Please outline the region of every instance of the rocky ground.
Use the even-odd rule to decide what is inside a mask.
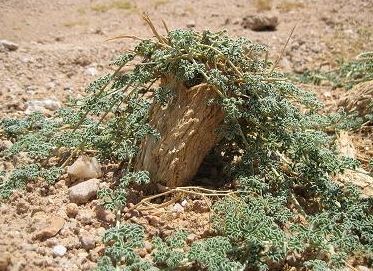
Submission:
[[[141,18],[142,12],[147,12],[157,26],[162,27],[161,19],[165,20],[169,28],[192,28],[198,30],[208,29],[216,31],[226,29],[231,36],[243,36],[267,45],[273,58],[279,56],[292,28],[297,26],[280,61],[280,67],[287,72],[301,73],[309,69],[321,68],[326,70],[335,66],[338,60],[351,58],[362,52],[372,49],[373,2],[369,0],[310,0],[306,1],[284,0],[263,1],[223,0],[188,1],[178,0],[127,0],[36,0],[32,1],[0,0],[0,93],[0,118],[11,116],[23,116],[36,110],[49,115],[64,103],[69,96],[78,97],[84,94],[84,89],[90,81],[107,71],[109,62],[118,54],[134,44],[131,40],[105,41],[110,38],[124,33],[149,38],[151,33]],[[8,201],[0,203],[0,270],[92,270],[103,251],[101,240],[103,232],[114,220],[114,214],[102,209],[95,198],[97,188],[105,185],[106,173],[93,171],[89,181],[75,186],[65,174],[53,187],[42,182],[29,184],[25,190],[15,192]],[[156,234],[167,236],[174,228],[187,228],[193,233],[187,239],[191,241],[209,232],[209,202],[197,199],[181,200],[161,210],[128,211],[123,218],[145,225],[149,236]],[[326,84],[320,87],[307,86],[329,105],[336,105],[342,90],[334,90]],[[359,154],[364,160],[372,154],[373,146],[366,133],[352,135]],[[10,170],[15,162],[0,160],[0,170]],[[148,243],[143,253],[144,257],[153,249]],[[2,142],[0,148],[4,148],[7,142]]]

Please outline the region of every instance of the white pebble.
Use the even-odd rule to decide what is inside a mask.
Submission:
[[[180,213],[184,212],[184,210],[183,206],[178,203],[177,203],[172,207],[172,211],[175,213]]]
[[[182,207],[186,207],[188,205],[188,201],[184,199],[181,203],[181,205]]]
[[[55,257],[60,256],[60,257],[64,256],[67,251],[67,248],[65,246],[61,245],[57,245],[53,247],[53,254]]]

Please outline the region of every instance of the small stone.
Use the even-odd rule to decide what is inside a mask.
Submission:
[[[48,90],[53,89],[57,86],[56,85],[55,82],[48,82],[46,85],[46,87]]]
[[[96,270],[96,264],[92,262],[89,261],[84,263],[81,266],[81,270],[83,271],[87,271]],[[70,270],[72,270],[71,268]]]
[[[9,270],[10,262],[10,256],[7,254],[1,254],[0,257],[0,271],[5,271]]]
[[[96,68],[94,67],[89,67],[85,70],[84,74],[85,73],[86,75],[93,76],[97,75],[98,72]]]
[[[37,247],[36,245],[27,243],[25,243],[22,245],[22,249],[26,251],[36,251]]]
[[[324,97],[327,98],[331,98],[332,96],[332,95],[330,91],[325,91],[323,94]]]
[[[365,266],[364,266],[358,265],[360,266],[356,266],[356,269],[360,271],[370,271],[371,269]]]
[[[61,245],[57,245],[53,247],[52,253],[54,257],[61,257],[65,255],[67,251],[67,248],[65,246]]]
[[[69,176],[79,180],[89,179],[100,178],[102,174],[99,162],[97,160],[95,157],[81,156],[69,167],[68,166],[67,173]]]
[[[191,233],[193,234],[189,234],[186,239],[187,243],[190,244],[194,242],[196,240],[197,236],[198,235]]]
[[[193,211],[194,211],[198,213],[202,213],[210,211],[210,209],[207,203],[205,202],[207,201],[199,200],[195,200],[193,203]]]
[[[188,201],[184,199],[180,204],[182,207],[186,207],[188,205]]]
[[[93,34],[103,35],[104,33],[102,29],[100,28],[95,28],[93,29],[94,28],[90,29],[90,33]]]
[[[26,103],[26,107],[25,114],[29,115],[30,114],[36,112],[40,112],[44,113],[47,110],[55,111],[61,107],[61,105],[57,100],[49,99],[45,99],[43,100],[33,100],[29,101]]]
[[[188,27],[186,28],[194,28],[196,25],[195,21],[189,21],[186,26]]]
[[[134,209],[128,212],[131,216],[132,217],[139,217],[141,214],[139,210]]]
[[[26,186],[26,191],[30,193],[31,192],[33,192],[35,188],[34,189],[34,184],[32,183],[27,183]]]
[[[17,203],[16,208],[16,209],[17,214],[23,214],[27,212],[29,208],[29,204],[26,201],[22,200],[21,201]]]
[[[76,219],[81,222],[81,223],[85,225],[92,224],[95,215],[93,211],[89,209],[90,210],[81,210],[77,216]]]
[[[149,241],[145,241],[144,244],[144,249],[149,253],[153,250],[153,246]]]
[[[1,140],[0,143],[0,152],[10,148],[13,144],[11,141],[7,140]]]
[[[155,236],[159,236],[161,232],[159,228],[150,227],[152,228],[147,228],[147,233],[150,239],[151,238]]]
[[[138,255],[142,258],[144,258],[147,254],[147,250],[143,248],[138,250]]]
[[[175,213],[180,213],[184,212],[184,210],[183,206],[178,203],[177,203],[172,207],[172,211]]]
[[[172,233],[175,231],[173,230],[162,230],[161,233],[162,237],[164,237],[164,238],[169,236],[173,234]]]
[[[58,216],[53,216],[48,219],[47,226],[43,228],[36,233],[34,237],[37,239],[41,240],[45,240],[46,239],[54,236],[61,230],[64,225],[65,221],[64,219]]]
[[[97,207],[96,205],[95,211],[97,219],[100,220],[104,221],[108,223],[113,223],[115,220],[115,214],[110,211],[105,209],[103,206],[99,205]]]
[[[51,238],[49,239],[45,242],[46,246],[51,247],[53,247],[57,245],[58,243],[57,239],[55,238]]]
[[[86,203],[97,196],[97,192],[99,188],[99,184],[100,180],[98,179],[91,179],[86,181],[85,181],[73,186],[69,188],[69,197],[70,201],[74,203],[81,204]]]
[[[19,47],[19,45],[11,41],[5,40],[0,40],[0,44],[5,48],[10,51],[14,51],[18,49]]]
[[[234,20],[233,18],[232,24],[234,25],[238,25],[240,23],[240,19],[239,18],[235,18]]]
[[[63,189],[66,185],[66,181],[62,179],[63,180],[58,181],[55,185],[55,188],[58,189]]]
[[[73,203],[69,203],[66,208],[66,213],[68,217],[72,218],[76,217],[76,214],[77,216],[79,210],[77,204]]]
[[[36,248],[36,253],[41,255],[43,256],[47,255],[47,248],[43,246],[40,246]]]
[[[159,217],[151,215],[149,215],[145,217],[150,225],[156,227],[160,225],[161,223],[161,219]]]
[[[80,239],[81,244],[84,249],[88,251],[89,250],[93,249],[95,246],[95,242],[96,244],[94,237],[90,234],[87,232],[83,232],[85,233],[82,233],[79,239]]]
[[[91,250],[90,249],[89,255],[89,259],[94,262],[97,262],[99,258],[103,255],[105,250],[105,246],[104,245],[100,245],[95,248]]]
[[[243,18],[242,24],[243,28],[247,29],[247,28],[252,30],[255,31],[275,31],[278,24],[279,24],[278,19],[278,17],[274,15],[257,14],[255,15],[249,15]]]
[[[140,224],[139,218],[135,216],[136,217],[132,217],[129,219],[132,223],[136,224]]]
[[[23,165],[32,163],[33,160],[32,160],[26,152],[20,151],[17,155],[13,156],[13,160],[14,164],[19,165]]]

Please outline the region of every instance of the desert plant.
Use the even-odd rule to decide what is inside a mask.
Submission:
[[[347,122],[344,122],[351,128],[360,128],[363,123],[372,122],[373,106],[373,90],[372,86],[373,78],[373,52],[365,52],[360,54],[354,59],[347,61],[341,62],[337,68],[330,71],[319,71],[321,70],[308,71],[294,78],[304,83],[311,83],[317,85],[326,81],[330,82],[333,88],[343,88],[347,90],[345,94],[340,99],[338,106],[349,114],[349,118]]]
[[[175,270],[180,269],[215,270],[264,270],[292,265],[299,267],[341,269],[354,254],[361,253],[366,261],[371,261],[373,245],[373,232],[372,199],[363,199],[355,188],[348,186],[340,187],[333,182],[334,175],[357,165],[356,161],[339,155],[334,149],[331,138],[323,129],[329,127],[331,118],[317,114],[320,104],[313,95],[300,89],[287,80],[267,58],[267,48],[244,38],[232,39],[223,32],[215,33],[208,31],[198,33],[191,30],[167,31],[166,37],[158,33],[149,19],[145,18],[157,39],[141,39],[137,37],[122,36],[139,40],[138,45],[112,62],[115,72],[102,76],[87,87],[88,95],[80,100],[71,102],[50,119],[36,113],[25,119],[7,119],[1,121],[2,135],[15,143],[3,153],[8,157],[26,153],[35,163],[24,165],[11,173],[0,186],[1,196],[8,196],[14,188],[24,185],[28,181],[43,177],[51,181],[80,153],[94,153],[102,161],[116,162],[122,174],[120,180],[114,179],[111,187],[100,191],[99,196],[106,207],[115,211],[117,215],[116,224],[105,233],[103,241],[107,246],[105,255],[98,264],[98,270]],[[153,243],[155,248],[150,261],[139,257],[137,250],[143,246],[145,235],[143,227],[135,224],[121,223],[121,213],[127,201],[128,188],[135,184],[144,184],[156,181],[178,186],[187,182],[191,175],[188,171],[181,179],[170,165],[159,172],[150,165],[163,158],[172,163],[182,160],[186,168],[194,172],[203,159],[199,149],[191,146],[196,143],[210,146],[202,152],[215,152],[216,157],[225,163],[226,180],[235,183],[235,188],[228,193],[214,193],[213,217],[214,234],[189,245],[185,242],[186,233],[181,231],[166,239],[155,237]],[[177,147],[181,150],[192,147],[194,156],[186,156],[184,151],[176,152]],[[183,132],[183,136],[176,136],[176,142],[168,141],[171,135]],[[165,175],[180,181],[161,179],[166,170],[172,173]],[[127,72],[122,72],[123,67],[131,63],[133,68]],[[188,129],[178,126],[179,122],[188,124]],[[157,155],[166,148],[165,156]],[[295,258],[296,262],[289,261],[289,257]],[[195,112],[199,119],[191,117]]]
[[[369,81],[373,80],[373,52],[365,52],[360,54],[354,59],[346,61],[344,60],[339,61],[338,65],[335,69],[328,71],[323,71],[317,70],[311,71],[307,71],[299,76],[299,81],[306,83],[312,83],[318,85],[324,80],[331,82],[334,88],[338,87],[342,87],[346,89],[350,89],[355,85],[362,82]]]

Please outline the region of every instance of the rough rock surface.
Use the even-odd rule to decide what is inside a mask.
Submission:
[[[47,225],[35,233],[35,238],[41,240],[43,240],[54,236],[61,230],[65,223],[65,221],[62,217],[56,216],[51,216],[47,221]]]
[[[252,30],[255,31],[274,31],[278,25],[279,23],[278,17],[275,15],[261,14],[258,14],[254,15],[249,15],[243,18],[242,24],[243,28],[247,28]]]
[[[96,243],[94,236],[93,236],[89,233],[85,231],[83,231],[80,236],[79,239],[83,248],[88,251],[94,248]]]
[[[0,45],[1,45],[5,48],[10,51],[14,51],[18,49],[19,47],[19,45],[11,41],[5,40],[0,40]]]
[[[98,178],[102,175],[101,169],[99,163],[95,157],[81,156],[72,164],[72,165],[68,167],[67,172],[69,176],[75,179],[80,180]]]
[[[79,209],[76,203],[69,203],[66,207],[66,213],[68,217],[72,217],[75,218],[79,211]]]
[[[98,179],[91,179],[77,184],[69,188],[69,198],[72,203],[81,204],[86,203],[90,200],[96,197],[99,186],[100,180]]]
[[[0,271],[7,271],[8,269],[8,267],[10,263],[10,256],[8,254],[4,254],[0,256]]]

